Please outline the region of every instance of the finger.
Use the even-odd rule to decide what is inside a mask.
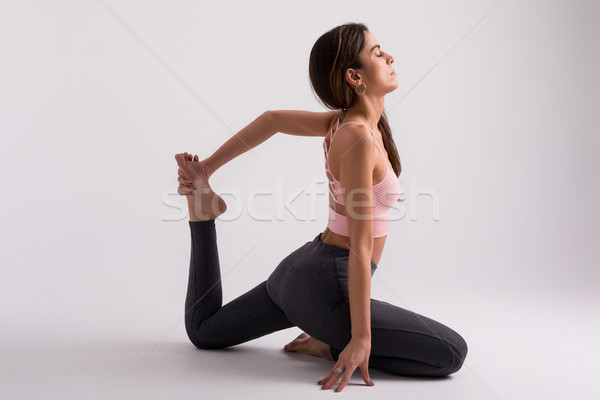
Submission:
[[[328,381],[332,374],[332,372],[331,372],[328,374],[323,378],[317,382],[318,385],[322,385],[326,382]]]
[[[183,180],[180,180],[178,179],[180,183],[183,183],[189,185],[193,185],[193,180],[192,180],[185,178],[185,177],[182,170],[179,167],[178,172],[178,176]]]
[[[188,195],[193,194],[196,189],[197,188],[191,188],[186,186],[180,185],[179,186],[177,190],[178,194],[183,195]]]
[[[197,162],[199,161],[199,159],[198,155],[195,155],[194,157],[194,161]]]
[[[332,374],[332,372],[331,372],[328,374],[323,378],[316,383],[319,385],[324,385],[330,378]]]
[[[364,381],[368,386],[373,386],[374,384],[371,379],[369,374],[368,367],[368,362],[365,366],[365,364],[361,365],[360,370],[361,368],[361,374]]]
[[[340,375],[338,374],[332,370],[327,374],[325,378],[321,379],[318,384],[322,384],[321,389],[329,389],[334,382],[335,384],[335,380],[332,384],[329,384],[329,382],[333,377],[334,379],[334,373],[337,377],[338,376]],[[336,368],[339,366],[337,365],[333,367]]]
[[[181,187],[177,189],[177,193],[182,196],[184,196],[191,195],[193,192],[187,189],[181,188]]]
[[[177,193],[180,195],[184,196],[189,194],[189,191],[188,190],[183,188],[180,186],[179,188],[178,186]]]
[[[193,186],[193,181],[180,176],[176,179],[180,182],[180,184],[189,186]]]
[[[334,370],[337,368],[339,368],[345,371],[345,369],[345,368],[339,365],[335,365],[331,372],[328,374],[328,378],[325,379],[325,383],[321,386],[321,389],[327,390],[331,388],[340,378],[340,374]]]
[[[350,368],[344,371],[344,374],[342,375],[342,379],[340,383],[336,388],[334,391],[337,392],[341,392],[349,381],[356,367],[352,368]]]

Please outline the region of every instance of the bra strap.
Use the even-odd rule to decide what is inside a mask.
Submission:
[[[331,147],[335,135],[340,128],[348,124],[352,123],[357,124],[361,124],[360,122],[350,121],[347,122],[341,125],[339,125],[339,118],[337,122],[337,127],[330,138],[329,148],[325,148],[326,153],[327,163],[328,165],[328,159],[329,151]],[[385,158],[381,149],[378,144],[373,131],[369,128],[370,131],[372,135],[376,146],[385,162],[386,162]],[[387,166],[386,164],[386,168],[387,170]]]

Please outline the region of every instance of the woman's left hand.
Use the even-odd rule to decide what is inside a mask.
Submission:
[[[320,389],[329,389],[339,380],[340,374],[336,371],[337,367],[343,371],[342,380],[335,390],[335,392],[340,392],[347,384],[356,368],[360,368],[363,380],[370,386],[374,385],[370,378],[368,370],[369,360],[371,348],[371,343],[370,339],[355,339],[353,337],[340,354],[337,362],[330,373],[324,378],[317,383],[324,385]]]
[[[190,195],[195,189],[193,183],[193,181],[186,178],[185,177],[182,170],[178,167],[178,180],[180,184],[177,191],[179,195]]]

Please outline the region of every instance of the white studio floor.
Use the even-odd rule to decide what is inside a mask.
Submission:
[[[320,390],[316,382],[327,374],[333,363],[309,355],[285,353],[281,347],[301,332],[298,328],[291,328],[224,350],[197,350],[187,339],[181,322],[166,329],[153,328],[151,334],[141,326],[138,332],[128,330],[127,337],[109,339],[86,332],[72,331],[59,337],[47,332],[53,332],[51,324],[39,324],[30,328],[10,326],[3,328],[0,397],[6,399],[56,398],[61,399],[185,399],[189,398],[212,399],[302,399],[333,395],[333,390],[326,392]],[[376,370],[370,370],[375,387],[364,386],[358,369],[342,393],[345,398],[410,399],[563,399],[568,396],[579,399],[597,399],[600,393],[597,382],[598,370],[596,362],[600,347],[597,341],[600,329],[596,301],[580,299],[514,297],[500,305],[482,297],[479,309],[486,311],[476,316],[452,315],[453,324],[470,344],[468,358],[460,371],[446,378],[435,379],[392,376]]]

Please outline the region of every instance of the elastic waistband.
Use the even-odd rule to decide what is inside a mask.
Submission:
[[[335,255],[349,256],[350,250],[346,248],[332,244],[326,243],[320,240],[323,232],[319,232],[315,237],[310,244],[318,247],[327,248],[333,251]],[[371,267],[375,268],[379,267],[371,260]]]

